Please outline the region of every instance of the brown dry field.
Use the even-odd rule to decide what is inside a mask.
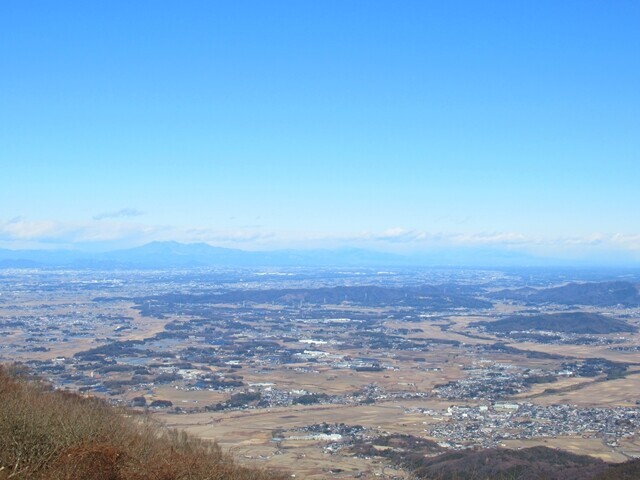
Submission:
[[[219,391],[197,390],[189,390],[177,389],[168,385],[158,385],[143,391],[128,391],[123,398],[130,400],[134,397],[142,395],[146,397],[148,401],[157,400],[159,399],[172,401],[175,406],[192,409],[197,408],[202,408],[207,405],[223,401],[228,399],[229,395]],[[147,390],[151,390],[152,394],[146,394]]]
[[[547,394],[535,399],[534,403],[545,405],[558,404],[563,403],[587,407],[599,406],[608,407],[622,406],[623,407],[636,407],[636,401],[640,400],[640,372],[630,374],[625,378],[600,382],[593,382],[585,387],[574,391],[564,392],[556,394]]]
[[[313,392],[323,392],[333,394],[343,394],[352,392],[372,383],[376,384],[388,391],[406,391],[413,392],[417,390],[430,391],[435,384],[446,382],[464,377],[457,365],[447,363],[438,366],[443,370],[424,372],[423,367],[409,366],[393,371],[386,370],[379,372],[357,372],[351,369],[333,369],[328,366],[319,365],[314,367],[319,373],[300,372],[287,368],[256,374],[248,372],[243,373],[245,380],[252,382],[271,382],[275,384],[275,388],[286,390],[299,389],[306,389]]]
[[[394,321],[385,322],[385,325],[392,328],[405,328],[409,329],[416,328],[421,328],[423,332],[407,334],[407,338],[422,338],[433,339],[454,340],[468,344],[480,344],[495,343],[495,340],[474,338],[458,333],[456,330],[461,329],[461,325],[475,321],[483,320],[483,318],[471,317],[452,317],[451,320],[455,322],[450,331],[444,331],[439,327],[444,323],[435,323],[431,321],[413,322],[392,322]]]
[[[640,436],[636,436],[629,439],[621,439],[619,443],[619,450],[631,458],[640,458]]]
[[[120,312],[123,316],[128,316],[133,318],[134,331],[127,334],[127,340],[143,340],[163,331],[166,324],[174,320],[178,319],[178,317],[168,316],[164,319],[160,319],[153,317],[145,317],[141,315],[138,310],[133,308],[135,304],[131,303],[126,303],[122,305]]]
[[[512,397],[514,400],[523,401],[529,401],[531,397],[537,397],[542,394],[545,390],[550,388],[557,389],[576,387],[580,385],[587,385],[594,382],[594,378],[576,377],[565,377],[567,378],[562,378],[552,384],[546,383],[532,385],[528,391],[517,394]],[[533,399],[532,403],[536,403]]]
[[[216,438],[223,447],[229,448],[238,455],[259,464],[293,469],[297,477],[315,479],[327,478],[328,468],[339,468],[345,470],[340,474],[331,476],[337,478],[364,478],[356,476],[365,473],[367,479],[393,473],[397,475],[398,471],[386,467],[376,460],[367,460],[341,454],[331,455],[322,451],[322,440],[286,439],[288,437],[306,435],[295,430],[306,425],[325,422],[361,425],[382,432],[393,432],[424,435],[424,423],[430,418],[420,413],[406,413],[405,408],[415,407],[445,409],[451,402],[433,401],[390,401],[374,405],[356,405],[352,406],[332,405],[267,409],[227,413],[208,413],[184,415],[158,413],[157,418],[171,426],[184,429],[190,433],[205,438]],[[272,432],[277,429],[285,429],[285,439],[282,443],[272,441]]]
[[[635,363],[640,362],[640,355],[636,352],[622,352],[613,350],[608,346],[553,345],[541,344],[526,342],[508,342],[507,345],[524,350],[529,350],[561,355],[572,356],[579,358],[599,357],[614,361]],[[635,346],[639,344],[640,338],[639,334],[627,335],[628,339],[624,345]]]

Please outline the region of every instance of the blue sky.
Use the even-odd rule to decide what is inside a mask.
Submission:
[[[640,1],[462,1],[180,2],[25,2],[9,0],[0,5],[0,247],[113,248],[164,238],[252,249],[351,245],[390,250],[426,251],[446,246],[497,247],[553,255],[601,255],[614,251],[640,258]]]

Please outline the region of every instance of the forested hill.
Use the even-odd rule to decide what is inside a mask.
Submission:
[[[12,374],[6,367],[0,366],[0,479],[37,480],[249,480],[285,479],[284,475],[240,466],[215,443],[200,440],[174,430],[165,429],[143,416],[133,417],[99,400],[51,389],[47,385]]]
[[[510,290],[506,289],[491,293],[487,296],[497,300],[514,300],[529,303],[552,303],[564,305],[587,305],[604,307],[620,305],[628,307],[640,306],[640,291],[637,284],[624,281],[613,281],[612,282],[570,283],[566,285],[542,289],[535,289],[528,287]]]
[[[562,312],[562,313],[527,315],[517,315],[490,322],[479,322],[472,325],[482,326],[489,331],[499,333],[507,333],[513,331],[525,331],[532,330],[582,334],[604,334],[630,332],[638,331],[636,327],[624,321],[597,313],[577,312]]]

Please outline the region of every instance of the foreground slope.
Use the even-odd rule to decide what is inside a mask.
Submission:
[[[104,480],[263,480],[283,477],[277,474],[239,466],[214,443],[198,440],[178,431],[164,429],[144,416],[132,417],[128,412],[114,408],[99,400],[54,390],[41,383],[15,376],[9,367],[0,367],[0,478],[61,480],[66,479]]]

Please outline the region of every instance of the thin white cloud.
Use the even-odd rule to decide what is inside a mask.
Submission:
[[[496,232],[488,233],[484,232],[474,233],[440,232],[429,232],[395,227],[379,232],[368,232],[362,233],[352,236],[346,236],[343,240],[364,240],[380,242],[399,243],[432,244],[475,245],[498,244],[507,244],[514,245],[530,243],[537,243],[539,239],[512,232]]]
[[[488,246],[519,248],[542,247],[564,249],[574,247],[615,248],[627,250],[640,250],[640,234],[604,233],[595,233],[579,236],[558,236],[528,235],[516,232],[431,232],[394,227],[380,232],[363,232],[352,235],[346,235],[339,238],[345,242],[371,242],[381,244],[404,244],[416,247],[447,246],[471,247]]]
[[[419,239],[420,232],[418,232],[398,227],[394,227],[396,228],[391,228],[373,236],[374,239],[393,242],[400,242],[415,241]]]
[[[585,235],[550,237],[539,235],[527,235],[516,232],[432,232],[396,227],[376,232],[364,232],[342,235],[287,233],[275,233],[258,226],[254,228],[240,227],[227,229],[201,228],[185,228],[168,225],[151,225],[132,222],[103,219],[86,222],[60,222],[49,220],[29,220],[19,217],[0,223],[0,243],[11,248],[21,248],[25,245],[58,245],[71,246],[84,244],[105,245],[134,245],[156,240],[174,240],[184,242],[203,242],[222,246],[265,249],[284,247],[298,248],[350,246],[354,245],[385,250],[406,249],[417,251],[436,248],[475,247],[502,248],[541,253],[558,252],[619,251],[637,255],[640,251],[640,234],[616,233],[594,233]]]
[[[18,246],[26,242],[39,242],[47,244],[61,244],[70,245],[77,244],[119,242],[128,241],[133,244],[138,244],[156,240],[174,240],[184,242],[201,242],[225,244],[246,243],[263,243],[275,237],[273,233],[241,228],[232,230],[199,228],[183,228],[167,225],[151,225],[128,222],[100,220],[81,223],[59,222],[48,220],[39,220],[33,221],[22,219],[14,219],[0,224],[0,241],[6,244],[13,242]]]
[[[38,241],[48,243],[65,243],[100,242],[130,238],[135,238],[146,235],[155,234],[164,229],[164,227],[151,226],[121,222],[86,222],[82,223],[66,222],[60,222],[49,220],[29,220],[21,219],[17,221],[11,221],[0,224],[0,239],[6,241]]]
[[[115,219],[119,218],[136,217],[140,216],[145,215],[145,212],[139,210],[134,208],[124,208],[119,210],[110,212],[104,212],[93,216],[93,220]]]
[[[216,230],[202,228],[198,229],[189,229],[177,232],[184,241],[192,242],[195,241],[211,243],[221,243],[225,244],[232,243],[262,243],[269,240],[276,239],[276,235],[270,232],[265,232],[257,230],[243,228],[228,230]]]
[[[611,242],[616,245],[618,245],[628,250],[636,251],[640,251],[640,234],[616,234],[611,237]]]
[[[68,235],[72,228],[68,225],[64,225],[58,222],[52,221],[28,221],[21,218],[14,218],[0,225],[0,237],[4,240],[45,240]]]

